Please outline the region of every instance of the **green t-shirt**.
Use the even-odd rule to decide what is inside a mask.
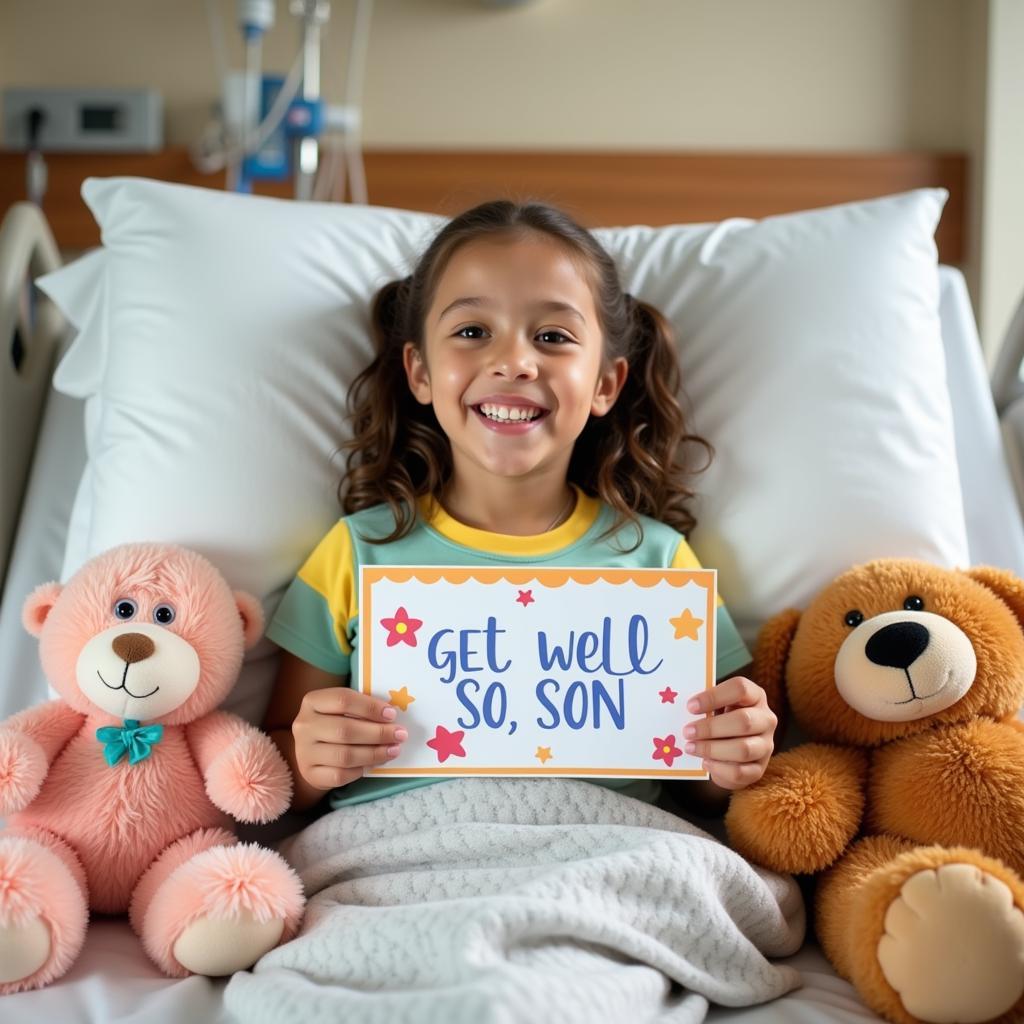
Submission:
[[[472,528],[460,523],[429,498],[420,500],[416,525],[407,536],[387,544],[372,544],[365,538],[387,536],[395,526],[390,506],[380,505],[340,519],[313,551],[287,589],[266,633],[271,640],[289,652],[327,672],[348,677],[348,685],[358,687],[359,600],[358,584],[361,565],[448,565],[637,568],[700,568],[699,563],[683,536],[670,527],[642,515],[642,542],[632,551],[627,550],[637,539],[637,528],[627,525],[613,535],[601,537],[615,517],[609,506],[577,489],[577,506],[568,520],[556,529],[534,536],[502,535]],[[445,778],[378,778],[358,780],[330,792],[330,806],[337,808],[439,782]],[[717,654],[716,678],[723,679],[748,663],[751,657],[720,597],[716,617]],[[656,801],[661,788],[656,780],[587,779],[650,802]]]

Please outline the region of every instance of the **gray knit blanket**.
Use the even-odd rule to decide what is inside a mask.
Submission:
[[[709,1002],[739,1007],[773,999],[800,985],[796,970],[766,960],[795,953],[803,940],[803,903],[793,879],[755,868],[701,830],[668,812],[591,783],[564,779],[468,778],[453,780],[328,813],[280,848],[304,881],[309,902],[300,935],[231,979],[224,994],[230,1015],[244,1022],[379,1024],[616,1024],[687,1024],[704,1020]]]

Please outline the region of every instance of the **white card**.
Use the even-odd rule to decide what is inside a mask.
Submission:
[[[692,695],[715,684],[716,570],[648,569],[589,569],[363,566],[360,581],[359,687],[399,708],[397,722],[410,732],[398,758],[365,770],[365,777],[485,775],[647,778],[707,778],[699,757],[685,753],[682,728],[695,717],[684,706]]]

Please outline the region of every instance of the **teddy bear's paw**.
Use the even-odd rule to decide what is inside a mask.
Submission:
[[[48,960],[51,950],[51,933],[42,918],[36,916],[20,924],[0,924],[0,985],[8,985],[25,979],[36,973]]]
[[[970,864],[954,863],[915,873],[904,884],[886,912],[883,934],[877,947],[877,960],[888,983],[896,990],[907,1012],[923,1022],[969,1024],[995,1019],[1015,1005],[1024,993],[1024,912],[1016,906],[1010,888],[1000,880]]]
[[[0,994],[40,987],[67,971],[82,946],[88,914],[85,896],[67,867],[56,853],[29,838],[18,836],[0,836]]]
[[[199,918],[186,927],[173,946],[174,958],[191,973],[212,977],[228,975],[248,968],[280,942],[285,924],[283,917],[260,921],[249,911],[242,911],[236,919]]]
[[[8,729],[0,731],[0,818],[22,811],[35,799],[47,774],[48,766],[45,754],[37,742],[25,734]]]
[[[304,905],[302,886],[297,876],[279,854],[251,843],[206,848],[175,869],[160,885],[143,917],[141,931],[143,942],[156,963],[174,977],[190,973],[218,976],[251,966],[264,953],[296,932]]]
[[[251,741],[247,738],[235,743],[215,760],[208,770],[206,788],[212,802],[239,821],[249,823],[265,823],[274,820],[286,811],[291,800],[292,785],[289,770],[272,742],[261,737],[259,741]]]

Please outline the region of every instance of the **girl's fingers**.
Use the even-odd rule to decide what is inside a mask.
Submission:
[[[744,788],[759,780],[764,772],[765,765],[761,762],[756,762],[741,764],[711,760],[706,760],[704,765],[709,774],[711,781],[722,788],[732,790]]]
[[[709,689],[701,691],[687,701],[687,710],[694,714],[704,714],[731,706],[752,706],[766,702],[765,690],[749,679],[742,676],[734,676]]]
[[[324,791],[343,786],[363,776],[363,771],[361,767],[356,769],[345,769],[322,766],[305,767],[301,772],[303,778],[311,785]]]
[[[394,721],[397,716],[397,709],[382,699],[347,687],[327,687],[310,691],[304,695],[302,710],[327,715],[347,715],[378,722]]]
[[[379,745],[387,746],[403,742],[408,738],[408,731],[403,726],[336,715],[317,715],[307,723],[303,735],[304,744],[317,742],[335,744]]]
[[[777,723],[776,717],[766,705],[753,707],[738,707],[716,716],[688,723],[683,730],[683,739],[689,741],[738,737],[750,737],[764,735],[771,736]]]
[[[696,742],[690,741],[685,744],[685,752],[713,761],[727,763],[740,763],[761,762],[769,757],[773,749],[773,743],[767,736],[754,736]]]
[[[397,756],[399,752],[398,746],[377,746],[330,743],[315,743],[306,754],[309,763],[316,767],[351,769],[356,768],[361,769],[366,766],[381,764]]]

